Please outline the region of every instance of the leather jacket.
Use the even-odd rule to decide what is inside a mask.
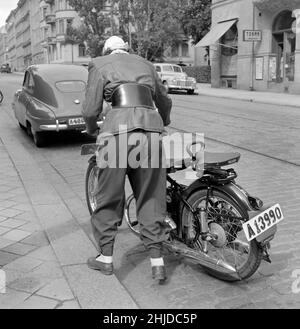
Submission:
[[[170,125],[170,113],[172,105],[172,100],[168,95],[153,65],[148,61],[139,56],[126,53],[119,53],[95,58],[89,65],[89,72],[87,90],[82,112],[84,118],[86,123],[87,133],[94,134],[98,128],[96,123],[103,111],[103,105],[104,101],[110,103],[112,94],[116,88],[122,84],[130,82],[134,82],[148,86],[151,90],[154,103],[158,111],[153,108],[145,107],[140,104],[134,104],[134,106],[122,108],[114,107],[105,114],[106,118],[103,126],[101,130],[112,134],[117,134],[124,131],[119,131],[120,126],[126,126],[126,132],[138,129],[160,133],[164,130],[164,126]]]

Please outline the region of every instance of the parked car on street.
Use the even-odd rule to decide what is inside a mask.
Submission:
[[[154,65],[158,74],[166,88],[169,93],[172,90],[185,90],[189,94],[193,94],[196,88],[196,79],[192,77],[188,77],[188,75],[183,71],[181,66],[175,64],[163,63],[154,63]]]
[[[11,73],[11,68],[9,64],[2,64],[0,68],[0,72],[3,73]]]
[[[48,64],[30,66],[25,72],[22,89],[16,91],[12,105],[16,119],[18,120],[20,127],[27,131],[28,134],[33,137],[34,142],[38,148],[44,145],[46,132],[56,132],[76,130],[81,131],[85,130],[85,123],[81,113],[82,105],[85,95],[88,73],[85,67],[78,65]]]

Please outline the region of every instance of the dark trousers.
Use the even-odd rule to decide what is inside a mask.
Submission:
[[[159,141],[159,134],[155,133],[141,132],[132,132],[127,135],[127,151],[124,147],[124,135],[119,135],[113,137],[117,143],[105,148],[100,148],[97,160],[99,166],[103,165],[104,153],[108,150],[116,155],[116,164],[112,158],[108,160],[110,166],[99,170],[97,196],[97,207],[91,219],[94,236],[99,246],[101,253],[105,256],[112,256],[115,238],[117,233],[118,225],[122,220],[124,212],[125,198],[125,180],[127,176],[131,185],[136,201],[137,218],[140,225],[141,238],[144,244],[150,251],[150,256],[156,258],[161,256],[161,251],[162,243],[165,239],[165,231],[163,227],[163,222],[166,215],[166,171],[163,167],[162,154],[162,147],[161,143],[153,147],[150,141],[154,139]],[[132,137],[139,139],[138,145],[141,152],[137,152],[136,145],[128,145],[128,140]],[[132,161],[136,157],[138,163]],[[123,139],[120,144],[121,137]]]

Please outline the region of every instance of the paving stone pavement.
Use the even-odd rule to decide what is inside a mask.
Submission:
[[[70,308],[80,308],[79,304],[71,290],[69,285],[59,265],[56,257],[40,224],[17,172],[2,142],[0,142],[0,269],[6,273],[6,293],[0,293],[0,308],[45,308],[49,309]]]
[[[166,307],[179,309],[190,308],[300,308],[300,295],[291,291],[296,278],[291,275],[300,268],[299,185],[299,166],[277,161],[274,157],[279,156],[297,164],[300,158],[298,138],[296,132],[299,116],[295,108],[287,110],[286,121],[279,108],[269,112],[263,124],[258,112],[267,113],[260,107],[249,109],[249,113],[244,113],[242,119],[240,108],[238,113],[222,100],[205,99],[194,97],[182,97],[175,95],[177,107],[173,111],[173,122],[175,127],[193,131],[205,131],[209,137],[239,146],[245,145],[245,141],[256,151],[259,147],[260,155],[243,149],[241,162],[236,167],[239,174],[238,183],[251,193],[260,197],[267,203],[279,202],[283,208],[286,220],[279,224],[277,236],[272,243],[271,257],[273,261],[271,265],[263,263],[257,273],[251,278],[242,283],[230,284],[211,278],[197,266],[181,258],[168,255],[166,263],[170,279],[167,285],[158,287],[153,284],[148,270],[149,266],[147,256],[138,239],[124,227],[120,227],[120,233],[116,243],[115,267],[117,277],[128,290],[141,308],[155,307],[162,308]],[[12,283],[7,289],[7,305],[16,300],[15,307],[27,298],[26,307],[32,307],[37,299],[28,296],[37,297],[31,292],[38,288],[41,305],[53,307],[43,299],[58,300],[62,295],[46,296],[51,290],[46,286],[55,287],[60,284],[60,265],[50,258],[49,242],[30,219],[31,206],[27,208],[27,198],[21,195],[14,198],[14,193],[3,189],[0,193],[9,197],[1,201],[0,208],[21,211],[21,213],[6,211],[6,215],[15,216],[11,218],[0,215],[0,222],[6,222],[1,231],[4,235],[13,230],[29,232],[35,227],[36,231],[22,240],[1,248],[1,252],[18,255],[8,265],[7,273],[8,281]],[[88,214],[86,209],[84,191],[84,176],[87,164],[87,158],[80,158],[79,153],[80,145],[63,142],[39,151],[18,132],[20,141],[34,159],[62,199],[65,206],[92,241]],[[88,280],[99,280],[93,273],[87,272],[83,264],[67,266],[68,282],[77,288],[75,294],[82,294],[83,287],[78,282],[85,284]],[[50,205],[41,205],[47,198],[40,196],[39,190],[32,185],[29,190],[38,202],[38,214],[47,216],[46,208]],[[58,240],[66,232],[68,225],[64,223],[58,227],[50,227],[49,236]],[[228,145],[207,141],[208,149],[216,151],[242,150]],[[101,287],[96,286],[84,296],[85,305],[93,306],[90,299]],[[57,303],[56,308],[74,307],[74,300],[61,304]],[[279,126],[270,127],[266,123],[276,116]],[[71,224],[71,237],[77,238],[76,228]],[[255,128],[260,125],[269,127],[264,133]],[[235,106],[246,107],[245,103],[231,103]],[[51,209],[55,209],[54,200],[50,199]],[[7,238],[1,242],[5,245],[11,239]],[[14,200],[23,206],[14,207]],[[64,261],[73,262],[62,254]],[[60,204],[60,212],[66,213]],[[20,237],[20,231],[12,236]],[[75,254],[71,248],[67,254]],[[224,109],[224,114],[216,112]],[[262,154],[269,152],[269,157]],[[52,221],[49,215],[46,220]],[[199,110],[198,101],[202,105]],[[34,254],[30,259],[26,256]],[[193,104],[187,104],[193,99]],[[230,133],[235,128],[235,134]],[[66,285],[62,283],[63,291]],[[252,123],[248,124],[248,117]],[[25,285],[27,291],[22,290]],[[8,256],[3,254],[3,259]]]

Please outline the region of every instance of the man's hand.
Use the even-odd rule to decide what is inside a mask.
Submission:
[[[97,138],[98,134],[99,136],[100,129],[99,128],[93,133],[88,133],[89,136]]]

